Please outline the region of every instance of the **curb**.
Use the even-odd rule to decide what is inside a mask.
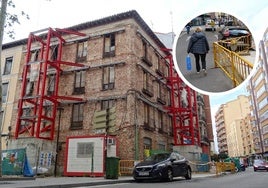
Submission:
[[[130,183],[135,181],[133,180],[110,180],[106,181],[92,182],[85,183],[81,183],[65,184],[50,185],[38,186],[28,186],[23,188],[45,188],[49,187],[50,188],[68,188],[73,187],[90,186],[106,185],[111,184],[126,183]]]

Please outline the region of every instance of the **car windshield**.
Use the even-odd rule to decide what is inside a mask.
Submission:
[[[254,163],[255,164],[259,165],[260,164],[265,164],[267,162],[264,160],[255,160]]]
[[[161,153],[159,154],[154,154],[144,160],[147,161],[152,161],[159,162],[167,159],[171,156],[170,155],[169,153]]]

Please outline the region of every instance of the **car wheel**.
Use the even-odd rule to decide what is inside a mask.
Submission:
[[[192,177],[191,169],[189,167],[187,170],[187,174],[185,175],[185,179],[190,180]]]
[[[171,182],[172,180],[173,182],[173,173],[171,168],[168,168],[167,171],[167,181]]]

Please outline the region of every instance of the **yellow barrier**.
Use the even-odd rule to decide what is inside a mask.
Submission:
[[[245,36],[237,37],[229,39],[223,40],[218,41],[219,44],[227,49],[231,50],[231,51],[235,52],[240,55],[250,55],[249,51],[252,45],[251,46],[252,37],[251,35],[247,35]]]
[[[248,76],[253,68],[253,64],[252,64],[247,60],[235,52],[232,51],[227,48],[224,47],[224,45],[220,45],[220,42],[223,42],[221,41],[217,42],[214,42],[213,45],[214,55],[214,59],[215,67],[217,67],[221,68],[226,75],[231,79],[233,83],[233,87],[235,87],[244,81]]]
[[[134,160],[120,160],[119,163],[119,173],[120,177],[122,175],[132,175],[134,166],[135,166],[136,161]]]
[[[223,172],[230,171],[231,173],[235,173],[235,164],[230,162],[216,162],[216,175],[218,175],[222,173]]]

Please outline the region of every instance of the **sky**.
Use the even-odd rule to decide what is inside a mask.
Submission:
[[[31,20],[21,19],[21,24],[13,27],[16,33],[16,40],[26,38],[30,32],[49,27],[56,28],[63,28],[98,19],[131,10],[136,10],[148,25],[154,32],[168,33],[173,31],[178,36],[181,31],[190,20],[201,14],[212,12],[223,12],[234,16],[242,21],[250,30],[257,45],[261,39],[268,25],[266,21],[268,14],[268,0],[209,0],[134,0],[96,0],[98,1],[82,0],[13,0],[17,8],[13,9],[9,8],[8,10],[16,13],[23,10],[25,12],[29,14]],[[239,87],[235,90],[230,92],[210,96],[211,104],[212,118],[220,105],[237,98],[239,94],[247,94],[245,87]],[[4,43],[13,41],[7,37],[4,36]]]

